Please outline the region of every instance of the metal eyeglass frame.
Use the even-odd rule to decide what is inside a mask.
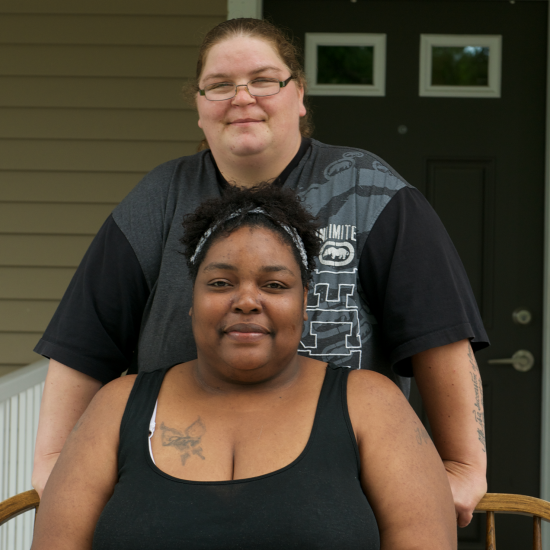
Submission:
[[[248,94],[254,97],[269,97],[278,94],[282,88],[286,87],[289,82],[294,78],[291,74],[285,81],[277,81],[279,85],[279,88],[277,92],[263,96],[258,96],[251,93],[248,86],[254,79],[245,84],[239,85],[235,85],[235,94],[230,97],[222,99],[209,99],[206,95],[206,89],[199,89],[199,94],[209,101],[224,101],[232,99],[236,96],[238,91],[238,87],[242,87],[243,86],[247,87]]]

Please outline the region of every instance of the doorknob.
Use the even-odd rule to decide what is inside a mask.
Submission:
[[[521,372],[525,372],[530,371],[534,364],[534,357],[532,353],[526,350],[518,350],[511,358],[505,359],[492,359],[487,362],[490,364],[511,364],[517,371]]]

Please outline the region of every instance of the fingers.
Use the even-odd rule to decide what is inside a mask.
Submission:
[[[462,528],[470,524],[472,520],[474,511],[477,504],[487,491],[487,484],[484,470],[480,471],[470,466],[447,460],[444,463],[446,468],[455,506],[457,525]]]
[[[459,512],[458,509],[456,513],[457,517],[457,523],[458,527],[463,528],[469,525],[473,518],[473,508],[470,512],[470,510],[463,510]]]
[[[39,497],[42,498],[42,494],[44,489],[45,483],[43,483],[41,479],[38,479],[33,476],[31,480],[32,487],[33,487],[38,494]]]

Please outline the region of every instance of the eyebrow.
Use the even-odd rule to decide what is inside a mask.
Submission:
[[[214,262],[209,264],[205,267],[203,271],[207,272],[219,269],[220,270],[224,270],[237,271],[238,269],[235,265],[224,263],[220,263]],[[292,275],[295,273],[287,267],[283,265],[268,265],[260,267],[260,271],[267,273],[286,271]]]
[[[271,265],[267,266],[263,266],[261,267],[261,271],[269,273],[271,272],[275,272],[286,271],[291,274],[294,275],[293,271],[288,268],[288,267],[281,265]]]
[[[250,76],[255,75],[268,70],[272,70],[280,72],[282,71],[282,69],[274,66],[263,66],[248,73]],[[228,73],[215,73],[213,74],[209,74],[204,77],[205,81],[210,79],[225,78],[232,78]]]
[[[203,272],[212,271],[218,269],[223,270],[227,270],[236,271],[237,267],[231,264],[222,263],[218,263],[214,262],[209,264],[204,268]]]

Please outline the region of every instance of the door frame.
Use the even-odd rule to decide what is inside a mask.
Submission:
[[[548,25],[547,88],[546,92],[547,100],[546,126],[545,163],[545,194],[544,249],[543,328],[542,333],[543,346],[542,375],[541,441],[541,499],[550,500],[550,0],[548,0]],[[263,0],[228,0],[228,18],[243,17],[262,18],[263,6]],[[545,538],[544,543],[544,550],[550,550],[550,524],[544,523]]]
[[[546,110],[546,135],[545,154],[546,158],[545,177],[545,221],[544,250],[543,327],[542,335],[543,343],[542,401],[541,422],[541,499],[550,500],[550,0],[548,4],[548,11],[547,38],[548,42],[547,55],[547,86],[546,95],[547,99]],[[550,550],[550,525],[544,521],[543,533],[544,531],[543,546],[544,550]]]
[[[262,19],[263,9],[263,0],[227,0],[227,19],[239,18],[242,17]]]

